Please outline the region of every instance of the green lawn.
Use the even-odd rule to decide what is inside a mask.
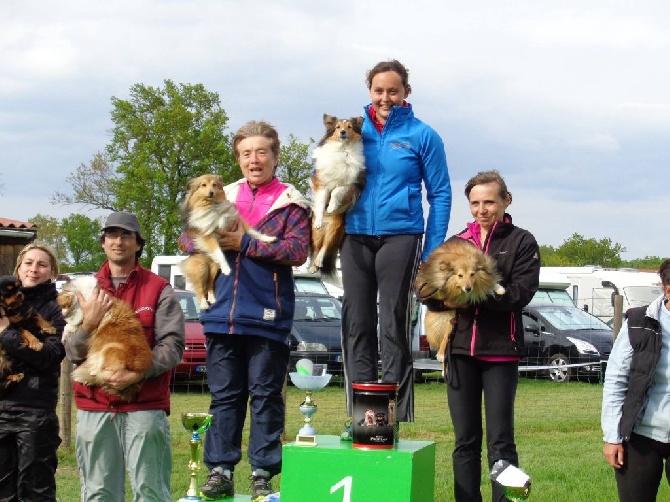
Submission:
[[[521,466],[532,478],[531,500],[546,502],[563,502],[567,500],[579,502],[610,502],[617,499],[612,471],[603,460],[599,417],[602,387],[596,384],[574,382],[559,384],[549,381],[522,378],[518,389],[516,411],[516,434]],[[430,440],[436,442],[436,463],[435,502],[452,501],[451,451],[453,447],[453,429],[446,403],[445,383],[434,381],[416,385],[416,422],[411,424],[403,423],[400,430],[402,439]],[[189,483],[188,460],[190,435],[181,427],[180,414],[185,411],[207,411],[209,404],[208,392],[199,386],[192,386],[189,391],[179,390],[172,395],[172,414],[173,464],[172,491],[175,500],[185,495]],[[314,395],[319,410],[313,418],[313,423],[319,434],[340,434],[346,419],[343,387],[332,385]],[[70,502],[79,499],[78,470],[73,452],[61,447],[57,480],[59,501]],[[291,386],[288,390],[287,402],[286,439],[292,441],[303,423],[298,408],[304,397],[304,392]],[[244,459],[236,471],[236,492],[249,493],[247,479],[250,473]],[[670,500],[670,490],[664,481],[659,494],[659,500]],[[484,500],[490,500],[489,480],[484,480],[482,489]],[[281,481],[280,477],[274,481],[278,487]]]

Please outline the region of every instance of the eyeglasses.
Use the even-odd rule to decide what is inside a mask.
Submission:
[[[104,232],[104,237],[110,240],[115,240],[120,237],[123,241],[127,241],[131,240],[135,238],[134,232],[126,231],[112,230],[108,230]]]

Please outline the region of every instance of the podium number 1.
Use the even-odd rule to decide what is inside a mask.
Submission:
[[[351,496],[352,476],[347,476],[331,487],[330,494],[332,494],[339,489],[343,487],[344,491],[343,495],[342,502],[351,502]]]

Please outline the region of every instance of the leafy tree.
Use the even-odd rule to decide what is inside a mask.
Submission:
[[[623,266],[639,269],[644,269],[656,271],[660,268],[660,266],[664,259],[660,257],[656,256],[647,256],[643,258],[634,259],[623,263]]]
[[[67,267],[69,258],[67,250],[67,245],[64,237],[60,229],[60,224],[58,219],[53,217],[43,215],[38,213],[28,220],[37,227],[37,240],[49,246],[55,253],[59,261],[60,267]]]
[[[307,195],[309,190],[308,180],[311,174],[312,168],[312,161],[308,152],[310,145],[315,142],[311,137],[309,143],[301,143],[293,134],[289,134],[288,140],[288,144],[282,147],[280,152],[279,165],[277,171],[277,175],[281,181],[294,185],[302,194]]]
[[[103,224],[98,220],[89,218],[83,215],[77,214],[73,214],[62,220],[61,225],[63,235],[66,241],[69,253],[72,259],[70,271],[96,271],[105,259],[105,255],[101,248],[100,239],[100,232]]]
[[[566,239],[563,243],[556,251],[556,255],[560,256],[561,260],[565,260],[564,264],[573,266],[596,265],[615,268],[622,266],[621,254],[627,250],[620,243],[613,243],[611,239],[605,238],[598,240],[591,238],[588,239],[575,232],[570,238]]]
[[[218,172],[227,182],[239,177],[239,169],[231,169],[235,164],[230,144],[230,137],[224,134],[228,118],[225,112],[220,106],[218,95],[207,91],[201,84],[192,85],[178,84],[166,79],[163,89],[137,84],[130,88],[130,101],[112,97],[113,110],[111,114],[114,125],[111,142],[107,148],[110,159],[117,163],[118,179],[114,182],[117,206],[137,214],[147,241],[146,254],[149,260],[157,254],[174,254],[177,250],[177,238],[181,230],[180,202],[189,179],[209,172]]]
[[[74,193],[70,195],[57,191],[51,199],[52,204],[82,204],[112,211],[117,211],[115,188],[115,182],[117,178],[116,171],[105,152],[96,152],[88,165],[82,163],[73,174],[69,175],[66,180],[72,186]]]

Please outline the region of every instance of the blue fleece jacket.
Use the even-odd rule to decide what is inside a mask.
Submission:
[[[366,171],[366,183],[359,199],[346,216],[346,233],[380,236],[404,234],[423,234],[425,226],[425,241],[422,257],[424,262],[432,250],[444,241],[448,227],[451,205],[451,189],[444,145],[438,134],[430,127],[415,117],[411,105],[393,107],[381,133],[376,128],[369,116],[369,104],[365,109],[362,131]],[[425,225],[422,201],[422,181],[425,185],[429,206],[428,219]]]

